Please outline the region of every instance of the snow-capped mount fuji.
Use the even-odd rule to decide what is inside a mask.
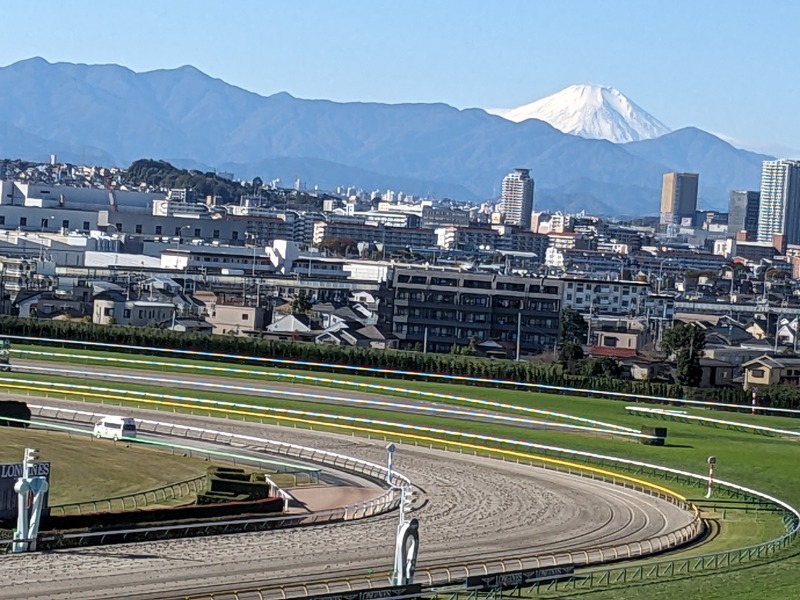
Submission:
[[[621,143],[655,138],[670,132],[669,128],[617,90],[607,86],[582,84],[570,86],[556,93],[526,105],[511,109],[503,109],[488,111],[515,122],[520,122],[532,118],[544,121],[563,132],[591,139],[604,139],[617,143]]]

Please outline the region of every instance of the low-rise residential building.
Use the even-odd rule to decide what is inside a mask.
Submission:
[[[700,359],[701,375],[700,387],[708,388],[711,387],[721,387],[733,385],[733,378],[734,366],[724,361],[704,357]]]
[[[744,375],[744,389],[750,389],[757,387],[780,384],[800,385],[800,357],[771,356],[766,354],[753,360],[743,363]]]
[[[266,309],[262,307],[224,304],[215,304],[208,314],[207,321],[213,325],[213,333],[217,334],[246,336],[260,333],[264,328]]]
[[[142,300],[128,300],[122,293],[111,291],[96,294],[93,301],[92,323],[102,325],[110,325],[114,324],[136,326],[157,326],[171,323],[177,309],[174,304],[166,302]]]

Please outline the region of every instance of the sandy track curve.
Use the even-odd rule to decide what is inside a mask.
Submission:
[[[453,562],[464,562],[559,550],[585,549],[655,536],[688,524],[692,516],[667,503],[632,491],[589,480],[500,461],[431,450],[400,444],[394,460],[397,469],[419,486],[424,505],[414,514],[421,522],[421,546],[418,567]],[[2,557],[0,564],[0,599],[38,598],[88,600],[189,591],[207,586],[274,584],[389,571],[397,515],[393,514],[366,521],[320,527],[121,545]],[[384,443],[362,439],[215,419],[212,427],[307,445],[377,462],[385,461]],[[196,425],[210,419],[162,413],[156,418]],[[125,411],[137,416],[153,418],[152,411]],[[57,402],[62,405],[86,409],[83,403]]]

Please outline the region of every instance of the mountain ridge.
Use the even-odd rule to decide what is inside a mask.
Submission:
[[[24,151],[24,158],[43,160],[57,149],[61,159],[77,159],[81,149],[91,148],[122,167],[142,157],[170,157],[229,171],[221,165],[237,165],[236,175],[248,179],[258,175],[266,181],[275,177],[258,169],[266,167],[287,173],[306,165],[310,171],[295,174],[311,184],[335,180],[337,168],[343,173],[339,185],[362,185],[345,177],[361,177],[367,182],[387,181],[408,193],[471,200],[497,198],[502,177],[517,166],[529,166],[536,181],[536,207],[547,209],[583,197],[586,211],[605,211],[624,204],[628,213],[657,214],[662,173],[672,170],[701,170],[701,197],[710,208],[726,205],[729,186],[750,190],[759,182],[761,156],[737,150],[722,140],[713,143],[693,129],[676,138],[642,147],[581,138],[563,133],[544,121],[530,120],[516,123],[476,108],[458,109],[442,103],[375,104],[298,99],[285,92],[263,96],[211,77],[191,66],[137,73],[118,65],[80,65],[31,60],[0,68],[0,124],[10,133],[0,140],[0,151],[10,157]],[[727,166],[733,156],[738,166],[734,171]],[[691,152],[691,157],[671,154]]]
[[[547,122],[562,132],[590,139],[604,139],[617,143],[621,143],[655,138],[670,132],[669,128],[619,91],[612,87],[590,84],[575,84],[528,104],[512,109],[503,109],[491,111],[515,123],[533,118]]]

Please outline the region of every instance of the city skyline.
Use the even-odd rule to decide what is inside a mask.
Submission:
[[[296,97],[369,102],[443,102],[457,107],[508,108],[522,105],[576,83],[598,83],[618,88],[674,130],[691,125],[733,139],[736,145],[766,150],[780,158],[793,158],[790,148],[800,147],[800,125],[787,118],[800,84],[784,74],[795,70],[797,59],[791,49],[791,26],[800,14],[800,6],[774,0],[767,9],[755,11],[753,2],[730,2],[721,7],[682,2],[665,12],[661,6],[622,1],[607,5],[579,1],[564,5],[548,2],[490,5],[474,2],[381,6],[355,1],[327,5],[321,2],[283,3],[238,2],[230,5],[202,2],[143,3],[135,6],[107,5],[89,0],[66,6],[46,0],[5,7],[6,22],[31,23],[48,36],[31,36],[26,27],[10,27],[0,54],[0,64],[6,65],[38,55],[52,62],[117,63],[138,72],[190,64],[215,77],[265,96],[285,90]]]

